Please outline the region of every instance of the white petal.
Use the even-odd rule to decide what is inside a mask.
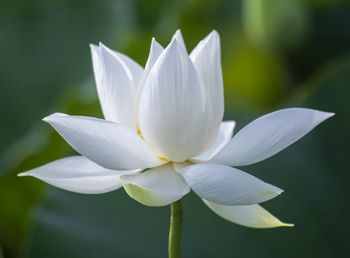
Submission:
[[[32,176],[44,181],[45,182],[62,189],[78,193],[95,194],[109,192],[117,189],[121,187],[120,175],[135,173],[140,170],[132,170],[118,171],[106,169],[102,167],[82,156],[72,156],[66,158],[60,159],[29,171],[19,174],[19,176]]]
[[[148,170],[140,174],[134,175],[129,175],[121,176],[122,183],[124,188],[129,195],[131,197],[137,201],[145,205],[152,206],[162,206],[167,205],[171,203],[180,199],[190,191],[189,186],[185,182],[183,178],[173,170],[171,164],[166,164],[166,165]]]
[[[180,45],[181,46],[183,47],[187,54],[186,46],[180,29],[178,29],[175,33],[172,38],[173,41],[175,38]]]
[[[143,86],[151,70],[161,54],[164,50],[164,49],[153,37],[152,39],[150,51],[148,58],[143,75],[142,76],[141,82],[141,86]]]
[[[107,113],[108,107],[106,106],[107,102],[104,98],[105,98],[105,96],[104,92],[107,91],[105,83],[105,72],[103,58],[102,58],[99,46],[94,45],[90,43],[90,47],[92,58],[93,68],[94,72],[95,80],[96,85],[98,94],[100,99],[100,103],[103,111],[105,113]]]
[[[117,170],[123,170],[143,168],[158,166],[162,163],[152,152],[141,138],[133,131],[125,126],[101,119],[80,116],[56,115],[54,114],[43,119],[43,120],[51,124],[66,141],[78,152],[98,164],[106,168]]]
[[[136,130],[136,125],[134,119],[134,97],[135,91],[134,86],[133,75],[121,57],[100,43],[100,47],[92,46],[91,47],[96,84],[99,98],[104,115],[106,119],[115,122],[120,123]]]
[[[139,64],[129,57],[119,52],[109,49],[113,54],[119,57],[122,62],[126,65],[126,67],[131,74],[132,76],[133,83],[136,87],[142,75],[144,70]],[[100,78],[98,77],[104,76],[104,71],[100,70],[105,68],[100,66],[102,61],[103,63],[102,57],[100,55],[100,47],[92,44],[90,44],[91,51],[93,60],[93,63],[95,75],[95,79]]]
[[[334,115],[333,113],[328,113],[310,109],[300,108],[289,108],[270,113],[255,120],[239,131],[232,139],[211,161],[216,163],[220,163],[232,166],[239,166],[252,164],[263,160],[269,158],[298,140],[319,124],[328,118]]]
[[[214,141],[223,118],[224,110],[223,80],[222,76],[221,63],[220,37],[216,31],[212,31],[204,40],[200,42],[197,46],[192,52],[190,56],[198,73],[201,84],[204,86],[209,98],[209,102],[211,106],[212,126],[207,138],[209,147]]]
[[[219,216],[231,222],[244,226],[254,228],[272,228],[285,226],[290,227],[295,225],[289,224],[281,222],[278,218],[275,217],[261,206],[256,204],[255,205],[235,206],[226,206],[218,204],[202,199],[207,206],[212,210]]]
[[[200,85],[194,66],[182,47],[180,47],[176,40],[173,40],[160,56],[152,69],[140,98],[139,115],[140,128],[143,136],[152,148],[161,156],[172,161],[181,162],[189,158],[200,154],[204,149],[206,136],[210,125],[210,121],[207,115],[208,111],[207,98]]]
[[[218,131],[217,134],[216,138],[213,145],[211,146],[209,150],[206,151],[200,155],[196,157],[191,159],[192,162],[204,162],[209,160],[215,156],[218,152],[222,150],[225,145],[231,140],[233,133],[234,128],[235,126],[235,122],[233,121],[225,121],[227,122],[222,122]]]
[[[215,164],[203,163],[186,167],[179,172],[184,178],[187,183],[197,195],[205,199],[224,205],[246,205],[255,204],[266,201],[275,197],[280,194],[282,190],[270,184],[268,184],[255,177],[248,174],[240,170],[223,165]]]
[[[139,102],[140,96],[150,72],[154,65],[158,59],[158,58],[164,50],[164,49],[153,37],[152,40],[151,47],[148,59],[146,64],[145,69],[141,78],[139,84],[136,94],[135,101],[135,113],[136,123],[138,123]]]
[[[133,85],[136,89],[138,85],[144,70],[139,64],[129,57],[119,52],[112,50],[110,50],[122,60],[131,74],[132,76]]]

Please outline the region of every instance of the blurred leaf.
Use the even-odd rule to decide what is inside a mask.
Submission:
[[[233,109],[238,107],[253,110],[270,107],[279,103],[284,95],[286,87],[286,80],[283,66],[277,57],[269,53],[260,52],[251,45],[241,33],[234,33],[229,41],[228,39],[224,46],[226,50],[223,54],[223,73],[225,85],[225,93],[226,107]],[[226,47],[226,44],[230,46],[230,48]]]
[[[95,43],[101,41],[108,43],[119,36],[121,32],[128,30],[133,22],[133,16],[128,14],[132,11],[130,1],[51,1],[35,0],[31,1],[21,0],[12,1],[3,0],[0,9],[0,30],[2,34],[0,41],[0,83],[1,87],[0,104],[0,110],[3,121],[0,128],[0,156],[16,140],[27,133],[34,121],[45,116],[48,109],[57,103],[57,96],[66,88],[74,88],[74,82],[81,82],[92,70],[89,43]]]
[[[303,41],[307,33],[309,24],[309,17],[303,0],[251,0],[249,1],[243,1],[243,14],[245,29],[248,36],[253,44],[263,49],[268,49],[274,51],[283,50],[297,46]]]
[[[33,211],[38,203],[41,199],[45,185],[37,180],[22,180],[16,176],[18,173],[44,164],[72,153],[71,149],[59,135],[51,128],[42,122],[38,125],[33,127],[32,131],[26,136],[14,143],[2,157],[0,161],[2,165],[2,177],[0,181],[0,243],[4,243],[5,249],[12,257],[16,256],[18,252],[22,252],[26,244],[24,241],[31,223]],[[99,107],[96,101],[96,93],[91,79],[76,92],[69,90],[61,97],[62,106],[62,110],[67,110],[68,113],[85,115],[83,114],[88,114],[98,117],[102,115]]]
[[[308,36],[308,40],[304,43],[302,47],[286,53],[285,59],[286,65],[289,70],[289,75],[293,83],[298,84],[303,82],[321,66],[326,65],[330,60],[341,57],[346,53],[350,51],[350,30],[348,29],[350,22],[350,3],[346,6],[339,6],[335,5],[325,8],[315,8],[313,14],[313,27]]]
[[[327,7],[332,6],[337,6],[335,5],[342,6],[349,5],[349,1],[347,0],[304,0],[304,1],[309,3],[315,6],[319,6],[327,8]]]
[[[64,142],[49,126],[39,121],[43,117],[49,114],[48,109],[58,107],[70,111],[69,105],[80,114],[84,114],[81,108],[90,114],[100,114],[96,99],[96,91],[93,86],[93,113],[89,108],[90,104],[82,103],[82,95],[74,93],[77,85],[73,83],[86,77],[87,71],[92,71],[89,43],[103,41],[107,44],[125,31],[129,31],[134,21],[132,3],[128,1],[52,1],[33,0],[29,2],[24,0],[13,1],[3,0],[0,4],[0,29],[3,35],[0,40],[0,82],[1,86],[0,107],[2,122],[0,129],[0,239],[6,258],[18,257],[26,245],[25,240],[27,232],[31,225],[31,216],[34,208],[40,200],[45,185],[38,181],[31,181],[25,182],[17,178],[16,174],[24,170],[38,166],[71,153],[71,149]],[[64,90],[68,92],[66,97],[61,97]]]

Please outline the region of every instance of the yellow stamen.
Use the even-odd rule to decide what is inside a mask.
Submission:
[[[159,159],[163,162],[168,162],[170,161],[165,158],[161,156],[158,156],[158,160]]]
[[[137,129],[137,133],[141,138],[143,141],[144,139],[141,132],[139,125],[139,124],[136,125]]]

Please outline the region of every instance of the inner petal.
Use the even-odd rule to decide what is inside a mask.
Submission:
[[[197,73],[192,62],[183,48],[174,40],[161,55],[152,69],[142,92],[139,105],[139,119],[140,129],[145,140],[158,155],[170,161],[182,162],[203,152],[206,146],[206,140],[211,124],[211,119],[208,115],[209,111],[209,107],[206,93],[200,84]]]

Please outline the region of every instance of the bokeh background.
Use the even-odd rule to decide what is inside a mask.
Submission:
[[[89,45],[100,41],[112,48],[127,54],[141,64],[145,65],[152,35],[165,47],[177,28],[181,28],[189,51],[214,28],[221,34],[223,75],[225,84],[225,119],[236,119],[239,129],[252,119],[276,109],[293,106],[308,107],[337,113],[335,117],[325,122],[304,138],[276,156],[253,166],[246,166],[244,170],[286,190],[283,195],[263,205],[283,221],[295,223],[296,227],[259,230],[245,228],[225,221],[214,214],[192,193],[184,197],[184,227],[182,247],[183,257],[287,257],[350,257],[350,207],[350,184],[349,153],[350,138],[350,1],[332,0],[178,0],[174,1],[98,0],[0,0],[0,241],[0,257],[11,258],[29,257],[34,258],[53,258],[166,257],[169,217],[169,207],[153,208],[143,206],[129,198],[123,190],[100,195],[80,195],[53,188],[33,178],[17,178],[17,173],[71,154],[73,150],[41,118],[53,112],[59,112],[102,117],[95,90]]]

